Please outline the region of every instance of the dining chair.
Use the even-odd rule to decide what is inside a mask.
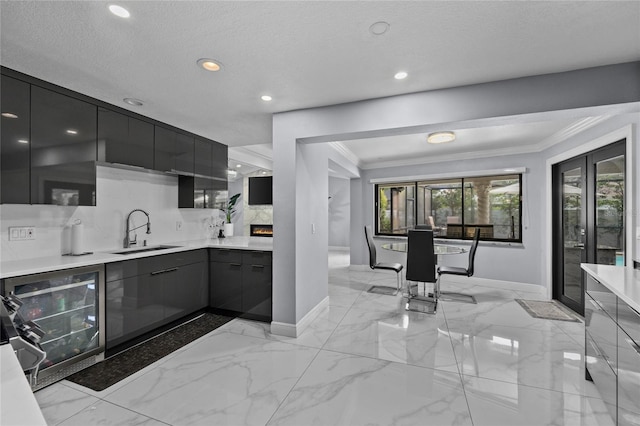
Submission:
[[[407,292],[407,303],[405,309],[409,311],[415,311],[429,313],[436,313],[438,292],[437,287],[438,283],[436,271],[436,256],[434,250],[433,230],[410,230],[408,233],[406,273],[405,277]],[[416,284],[416,293],[413,293],[411,282],[423,283],[423,295],[419,294],[418,284]],[[434,286],[434,291],[429,296],[427,293],[426,284],[431,282]]]
[[[474,275],[474,261],[480,237],[480,228],[476,228],[473,242],[469,251],[469,260],[467,268],[450,266],[440,266],[437,268],[438,280],[439,282],[442,275],[454,275],[470,277]],[[438,283],[438,297],[447,296],[442,300],[453,300],[466,301],[470,303],[477,303],[474,296],[462,293],[454,292],[447,292],[439,291],[440,283]]]
[[[414,227],[415,230],[432,230],[433,228],[431,225],[427,224],[416,224]]]
[[[383,270],[392,270],[396,272],[397,276],[397,287],[395,291],[389,292],[389,287],[383,286],[372,286],[367,292],[395,295],[401,290],[403,264],[399,263],[378,263],[377,258],[376,247],[372,237],[371,229],[368,225],[364,227],[366,241],[369,249],[369,265],[372,270],[380,269]]]

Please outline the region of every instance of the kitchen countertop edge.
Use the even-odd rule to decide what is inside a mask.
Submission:
[[[270,237],[268,242],[265,237],[230,237],[223,239],[204,239],[162,243],[157,245],[177,246],[172,248],[131,254],[113,254],[117,249],[95,251],[94,253],[80,256],[52,256],[14,261],[0,262],[0,279],[43,273],[75,268],[109,263],[193,250],[209,248],[220,248],[244,250],[267,251],[273,251],[273,243]]]
[[[595,278],[636,311],[640,311],[640,270],[634,268],[629,266],[621,266],[590,264],[583,263],[580,267]]]

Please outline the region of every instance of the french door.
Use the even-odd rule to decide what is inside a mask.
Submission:
[[[625,234],[624,211],[625,189],[625,139],[553,166],[553,297],[579,314],[584,315],[584,276],[579,263],[592,263],[614,265],[625,265]]]

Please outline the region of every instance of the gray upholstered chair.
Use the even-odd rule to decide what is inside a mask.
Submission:
[[[380,269],[383,270],[391,270],[397,273],[397,289],[391,294],[396,295],[401,288],[402,280],[402,275],[403,265],[399,263],[377,263],[377,256],[376,247],[372,237],[371,227],[365,226],[364,230],[365,232],[365,236],[369,251],[369,265],[372,270]],[[384,293],[384,289],[379,286],[374,286],[367,291],[378,293]]]

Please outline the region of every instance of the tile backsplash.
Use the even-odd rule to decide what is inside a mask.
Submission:
[[[210,237],[212,233],[210,225],[212,221],[224,215],[217,209],[178,209],[178,177],[149,172],[97,166],[97,206],[0,205],[1,232],[0,260],[7,261],[59,255],[70,252],[71,225],[78,219],[84,224],[84,246],[87,251],[103,251],[121,248],[124,240],[126,216],[134,209],[142,209],[149,213],[151,221],[151,234],[147,235],[145,226],[136,231],[139,245],[146,239],[149,245]],[[36,239],[28,241],[9,241],[8,228],[15,226],[36,226]],[[131,218],[131,228],[146,224],[146,215],[136,212]]]

